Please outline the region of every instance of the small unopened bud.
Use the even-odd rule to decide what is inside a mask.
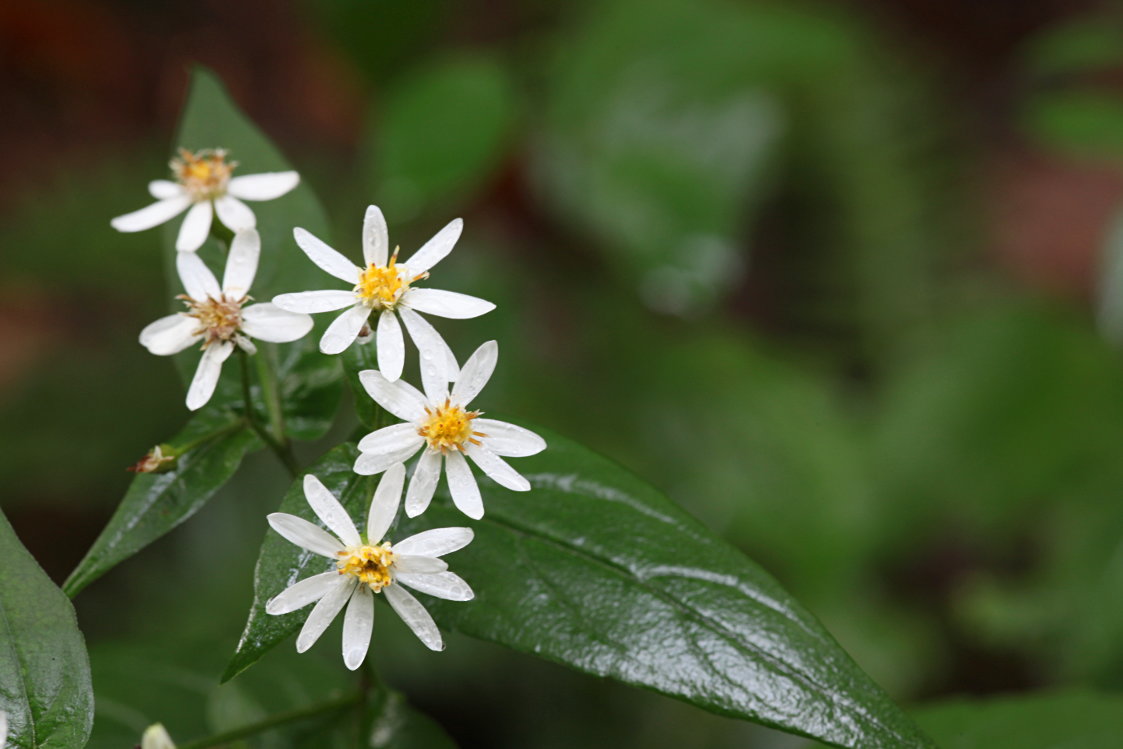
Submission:
[[[179,454],[172,445],[162,444],[154,447],[134,465],[128,467],[127,470],[137,473],[157,473],[169,471],[174,468]]]
[[[175,745],[172,741],[168,733],[162,724],[157,723],[147,728],[143,735],[141,743],[141,749],[176,749]]]
[[[364,324],[357,335],[356,340],[359,345],[366,344],[373,340],[373,332],[369,324],[365,323]]]

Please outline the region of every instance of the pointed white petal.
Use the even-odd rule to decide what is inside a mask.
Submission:
[[[442,599],[454,601],[466,601],[474,599],[474,593],[468,583],[454,573],[447,571],[431,574],[401,573],[395,576],[395,582],[405,585],[418,591]]]
[[[404,381],[390,382],[378,370],[364,370],[359,373],[359,379],[367,393],[383,408],[395,416],[406,421],[418,422],[425,416],[426,400],[415,388]]]
[[[176,265],[178,274],[188,296],[192,299],[198,301],[204,301],[209,297],[218,299],[221,295],[221,290],[214,275],[199,256],[194,253],[183,252],[176,255]]]
[[[319,601],[310,613],[296,641],[297,652],[302,653],[309,649],[323,633],[346,603],[354,590],[358,582],[356,578],[348,575],[339,575],[337,581]]]
[[[154,180],[148,183],[148,189],[151,196],[158,200],[165,200],[185,196],[187,191],[178,183],[167,180]]]
[[[323,529],[304,519],[297,516],[285,513],[272,513],[267,516],[268,523],[274,530],[288,541],[309,551],[334,560],[338,560],[338,553],[343,547],[342,542]]]
[[[417,313],[405,307],[399,307],[398,312],[418,350],[422,384],[427,397],[431,403],[442,403],[448,395],[447,358],[445,352],[447,345],[436,330]]]
[[[372,590],[366,585],[359,584],[350,599],[344,618],[342,641],[342,650],[344,662],[348,669],[357,670],[367,655],[373,629],[374,605]]]
[[[484,447],[470,445],[467,451],[468,456],[491,478],[499,484],[513,491],[529,491],[531,487],[530,483],[501,458]]]
[[[243,322],[242,329],[249,335],[259,340],[278,343],[294,341],[306,335],[313,327],[312,318],[306,314],[286,311],[269,302],[249,306],[243,310]]]
[[[247,229],[236,233],[232,241],[223,277],[222,290],[228,298],[239,299],[247,295],[253,282],[258,266],[261,243],[260,236],[256,229]]]
[[[185,195],[167,198],[138,210],[112,219],[110,223],[113,228],[122,232],[135,232],[145,230],[164,223],[178,215],[188,208],[191,204],[191,199]]]
[[[424,512],[430,504],[439,480],[442,461],[442,453],[427,448],[417,463],[408,489],[405,506],[407,516],[414,517]]]
[[[379,370],[389,381],[395,381],[400,378],[404,365],[405,352],[404,339],[397,317],[392,310],[384,310],[379,317],[377,328],[377,349]]]
[[[448,569],[447,561],[434,557],[398,554],[394,564],[395,570],[403,573],[424,574],[438,573]]]
[[[465,319],[477,317],[495,309],[495,305],[485,300],[465,294],[437,289],[423,288],[410,288],[403,297],[403,303],[416,311],[451,319]]]
[[[428,530],[414,535],[402,540],[394,545],[394,550],[399,553],[437,557],[454,552],[466,546],[474,537],[474,531],[467,527],[448,527]]]
[[[480,519],[484,513],[482,498],[475,478],[472,473],[464,456],[457,452],[450,452],[445,458],[445,473],[454,505],[470,518]]]
[[[416,451],[417,447],[410,447],[390,453],[382,454],[360,454],[354,465],[353,470],[360,475],[375,475],[409,459]]]
[[[539,453],[547,447],[544,439],[529,430],[506,422],[484,418],[478,418],[472,422],[475,430],[484,434],[480,439],[489,450],[497,455],[509,457],[525,457]]]
[[[405,422],[382,428],[368,434],[359,441],[358,446],[360,452],[374,454],[383,454],[400,451],[409,447],[416,449],[425,439],[419,434],[416,424]]]
[[[290,613],[318,600],[328,592],[339,577],[339,573],[335,570],[330,570],[301,580],[290,586],[266,603],[266,613],[273,615],[280,615]]]
[[[221,371],[222,364],[234,350],[234,345],[227,341],[208,346],[204,351],[189,388],[186,399],[187,408],[193,411],[199,409],[209,401],[216,387]]]
[[[139,338],[140,343],[152,353],[158,355],[171,355],[183,350],[200,338],[193,333],[199,326],[199,321],[195,319],[182,314],[174,314],[159,319],[145,327],[141,332]]]
[[[325,331],[320,342],[320,351],[325,354],[339,354],[354,342],[363,326],[367,322],[370,312],[368,308],[360,304],[357,304],[336,317]]]
[[[435,651],[444,650],[444,645],[440,632],[431,616],[417,599],[398,585],[391,585],[382,590],[387,600],[403,621],[426,646]]]
[[[367,535],[368,543],[373,544],[380,542],[396,516],[400,502],[404,483],[405,471],[404,464],[398,463],[388,469],[381,479],[372,499],[368,514],[367,527]]]
[[[337,310],[355,305],[356,300],[353,292],[341,290],[318,290],[281,294],[274,297],[272,303],[281,308],[292,312],[307,313],[317,313]]]
[[[210,201],[204,201],[195,204],[187,213],[181,226],[176,241],[176,250],[183,252],[194,252],[205,242],[210,230],[213,214],[213,208]]]
[[[233,340],[237,347],[251,356],[257,353],[257,349],[256,346],[250,338],[245,335],[240,334],[236,334]]]
[[[281,196],[295,188],[299,182],[299,174],[294,171],[266,173],[233,177],[228,184],[227,192],[231,195],[244,200],[260,201],[271,200]]]
[[[354,264],[341,254],[302,228],[294,228],[293,232],[294,238],[298,245],[315,264],[323,270],[333,276],[353,285],[358,283],[360,271]]]
[[[465,407],[473,400],[486,385],[493,373],[497,362],[498,352],[498,345],[496,341],[488,341],[483,344],[475,351],[462,368],[459,376],[452,390],[451,397],[453,401]]]
[[[219,220],[230,229],[235,232],[256,228],[256,218],[253,212],[247,205],[231,195],[225,195],[215,199],[214,208]]]
[[[386,221],[380,209],[374,205],[370,205],[365,212],[362,236],[363,255],[366,263],[385,267],[388,261],[388,250],[389,242]]]
[[[443,228],[427,242],[410,258],[402,263],[407,267],[411,276],[426,272],[434,266],[451,252],[463,229],[463,221],[457,217]]]
[[[303,480],[303,488],[306,500],[317,516],[346,546],[360,546],[362,542],[359,534],[346,510],[336,498],[318,478],[311,474],[306,474]]]

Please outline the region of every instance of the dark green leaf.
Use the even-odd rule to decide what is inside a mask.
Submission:
[[[374,717],[369,733],[368,749],[455,749],[456,744],[436,722],[411,707],[401,693],[394,691],[379,691],[374,694],[370,709]]]
[[[119,563],[171,530],[199,510],[211,496],[231,478],[247,452],[259,446],[258,439],[245,427],[241,418],[217,408],[209,408],[196,415],[169,444],[180,449],[191,446],[177,461],[173,469],[165,472],[137,474],[106,527],[63,586],[68,595],[73,596],[91,582]]]
[[[85,645],[70,602],[22,545],[5,517],[0,512],[0,711],[7,712],[10,732],[7,746],[11,749],[73,749],[84,745],[91,732],[94,704],[89,665]]]
[[[362,385],[358,377],[359,372],[370,369],[379,369],[376,345],[366,345],[353,345],[343,352],[342,357],[344,370],[347,382],[353,396],[355,407],[360,423],[369,430],[375,429],[382,410],[371,398]]]
[[[476,525],[477,539],[457,556],[454,568],[474,586],[478,598],[470,604],[425,601],[442,625],[585,671],[674,696],[714,712],[739,717],[847,747],[928,747],[930,742],[842,650],[821,625],[761,569],[672,504],[668,499],[614,464],[561,437],[546,434],[550,447],[544,454],[517,463],[536,488],[527,494],[514,494],[483,481],[487,515]],[[294,581],[322,568],[309,566],[296,547],[275,536],[268,537],[259,562],[255,600],[241,645],[227,674],[236,673],[301,625],[306,611],[265,621],[264,602]],[[373,487],[356,480],[350,469],[355,449],[342,445],[313,470],[344,502],[353,518],[362,518]],[[423,528],[465,524],[466,518],[444,501],[394,533],[395,538]],[[285,497],[284,510],[312,517],[297,487]]]

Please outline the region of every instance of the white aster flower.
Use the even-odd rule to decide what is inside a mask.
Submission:
[[[210,231],[213,215],[217,213],[218,219],[233,232],[257,227],[254,212],[241,200],[262,201],[275,199],[294,189],[300,181],[296,171],[265,173],[233,177],[232,173],[238,164],[226,160],[227,152],[223,149],[206,149],[194,153],[181,148],[178,157],[169,163],[175,180],[156,180],[149,183],[149,193],[159,201],[137,211],[111,219],[111,225],[120,232],[135,232],[145,230],[166,222],[188,210],[177,237],[176,250],[195,251],[204,243]]]
[[[465,455],[498,484],[515,491],[528,491],[530,483],[499,456],[520,457],[533,455],[546,448],[545,440],[529,430],[504,422],[480,417],[481,412],[466,409],[490,379],[497,362],[498,346],[494,340],[480,346],[466,362],[450,392],[447,383],[431,368],[422,367],[424,395],[404,381],[391,382],[377,370],[365,370],[359,375],[364,388],[379,405],[405,422],[380,429],[365,436],[358,444],[361,453],[353,469],[360,474],[376,474],[422,450],[409,485],[405,506],[407,516],[416,516],[428,508],[440,476],[442,461],[453,503],[470,518],[479,519],[485,513],[480,492]]]
[[[356,266],[344,256],[301,228],[294,229],[295,241],[312,261],[326,272],[352,285],[352,290],[323,290],[282,294],[272,300],[278,307],[296,312],[315,313],[346,309],[328,327],[319,344],[324,354],[339,354],[353,343],[374,312],[378,321],[369,327],[376,329],[379,369],[392,382],[400,377],[404,362],[404,341],[399,318],[409,332],[421,355],[443,367],[448,381],[455,377],[455,359],[444,340],[418,312],[456,319],[474,318],[495,308],[494,304],[472,296],[443,290],[413,287],[413,283],[428,278],[428,270],[449,254],[461,234],[463,221],[454,219],[407,260],[398,263],[398,248],[390,253],[386,222],[379,208],[372,205],[366,211],[362,235],[362,243],[365,268]]]
[[[223,363],[237,346],[251,355],[257,351],[250,338],[279,343],[293,341],[305,335],[314,324],[308,315],[285,311],[269,303],[245,305],[250,298],[248,293],[256,272],[260,250],[260,237],[255,229],[238,232],[232,241],[221,288],[212,273],[195,253],[177,253],[177,271],[187,293],[178,297],[184,301],[188,311],[163,317],[144,328],[140,334],[139,342],[156,355],[173,355],[201,339],[203,353],[188,391],[186,403],[189,410],[196,410],[208,402],[216,386]]]
[[[427,530],[392,544],[382,539],[397,513],[404,482],[404,465],[398,464],[382,477],[370,503],[365,538],[361,537],[345,509],[319,479],[309,474],[304,477],[304,496],[317,516],[332,533],[302,518],[284,513],[269,514],[268,522],[275,531],[295,545],[335,561],[335,568],[296,582],[266,603],[266,612],[275,615],[287,614],[316,601],[298,637],[295,648],[302,653],[311,647],[345,605],[342,645],[344,661],[349,670],[357,669],[368,652],[373,625],[374,594],[383,593],[390,605],[428,648],[439,651],[445,646],[434,620],[418,600],[402,586],[446,600],[469,601],[475,596],[468,583],[447,569],[447,563],[439,557],[465,547],[475,535],[470,528],[454,527]]]
[[[157,723],[148,727],[143,734],[140,749],[177,749],[166,729],[162,724]]]

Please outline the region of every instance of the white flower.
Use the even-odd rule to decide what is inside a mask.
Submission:
[[[379,592],[423,643],[432,650],[444,649],[442,637],[433,619],[417,599],[401,586],[406,586],[435,597],[455,601],[470,601],[475,595],[465,581],[447,569],[447,564],[440,557],[465,547],[474,537],[471,528],[453,527],[428,530],[392,544],[382,539],[397,513],[404,481],[404,466],[400,464],[385,472],[373,496],[368,515],[365,540],[361,537],[345,509],[319,479],[309,474],[304,477],[304,496],[317,516],[332,533],[302,518],[282,512],[268,515],[270,527],[289,541],[309,551],[333,560],[336,568],[298,581],[267,602],[266,612],[276,615],[286,614],[317,601],[298,636],[295,649],[302,653],[311,647],[346,604],[341,648],[347,668],[357,670],[368,652],[373,625],[374,595]]]
[[[195,251],[204,243],[210,230],[213,214],[217,213],[219,220],[233,232],[256,228],[256,218],[253,212],[242,200],[263,201],[275,199],[294,189],[300,181],[296,171],[266,173],[231,177],[237,163],[226,161],[227,152],[222,149],[206,149],[194,153],[181,148],[178,157],[169,163],[176,181],[156,180],[149,183],[149,193],[159,201],[137,211],[111,219],[111,225],[120,232],[133,232],[145,230],[168,221],[190,208],[177,236],[176,249],[182,251]]]
[[[203,352],[185,401],[189,409],[196,410],[208,402],[216,386],[223,362],[230,356],[236,345],[252,355],[257,350],[249,337],[270,342],[289,342],[304,336],[314,324],[309,316],[286,311],[268,303],[245,306],[258,263],[260,240],[257,230],[249,229],[238,233],[232,241],[221,288],[212,273],[195,253],[178,253],[176,259],[178,273],[187,293],[178,297],[185,302],[188,311],[166,316],[145,327],[140,334],[139,342],[156,355],[172,355],[201,340]]]
[[[0,710],[0,749],[5,749],[8,732],[8,721],[6,712]]]
[[[177,749],[171,738],[162,724],[157,723],[148,727],[143,734],[140,749]]]
[[[362,235],[365,268],[356,266],[344,256],[301,228],[294,229],[295,241],[312,261],[326,272],[352,285],[352,290],[323,290],[282,294],[272,300],[278,307],[296,312],[315,313],[346,309],[326,330],[320,342],[320,350],[326,354],[339,354],[354,342],[372,313],[378,312],[376,328],[379,369],[392,382],[400,377],[404,361],[404,343],[399,316],[423,356],[444,368],[448,382],[455,377],[455,359],[444,340],[418,312],[456,319],[474,318],[495,308],[494,304],[472,296],[443,290],[413,287],[414,282],[427,278],[429,269],[449,254],[461,233],[463,224],[460,219],[453,220],[403,263],[397,263],[398,248],[390,254],[386,222],[380,209],[372,205],[366,211]]]
[[[442,377],[431,368],[422,367],[425,396],[404,381],[391,382],[377,370],[365,370],[359,375],[364,388],[380,406],[406,422],[380,429],[365,436],[358,444],[361,453],[353,469],[360,474],[376,474],[424,449],[410,481],[405,505],[406,513],[412,517],[424,511],[430,503],[440,476],[442,460],[453,503],[470,518],[479,519],[484,512],[480,491],[465,456],[472,459],[480,469],[502,486],[515,491],[529,491],[530,483],[499,456],[521,457],[535,454],[546,448],[545,440],[528,430],[505,422],[480,417],[481,412],[467,410],[468,405],[485,386],[496,366],[498,347],[494,340],[481,345],[466,362],[450,392]]]

